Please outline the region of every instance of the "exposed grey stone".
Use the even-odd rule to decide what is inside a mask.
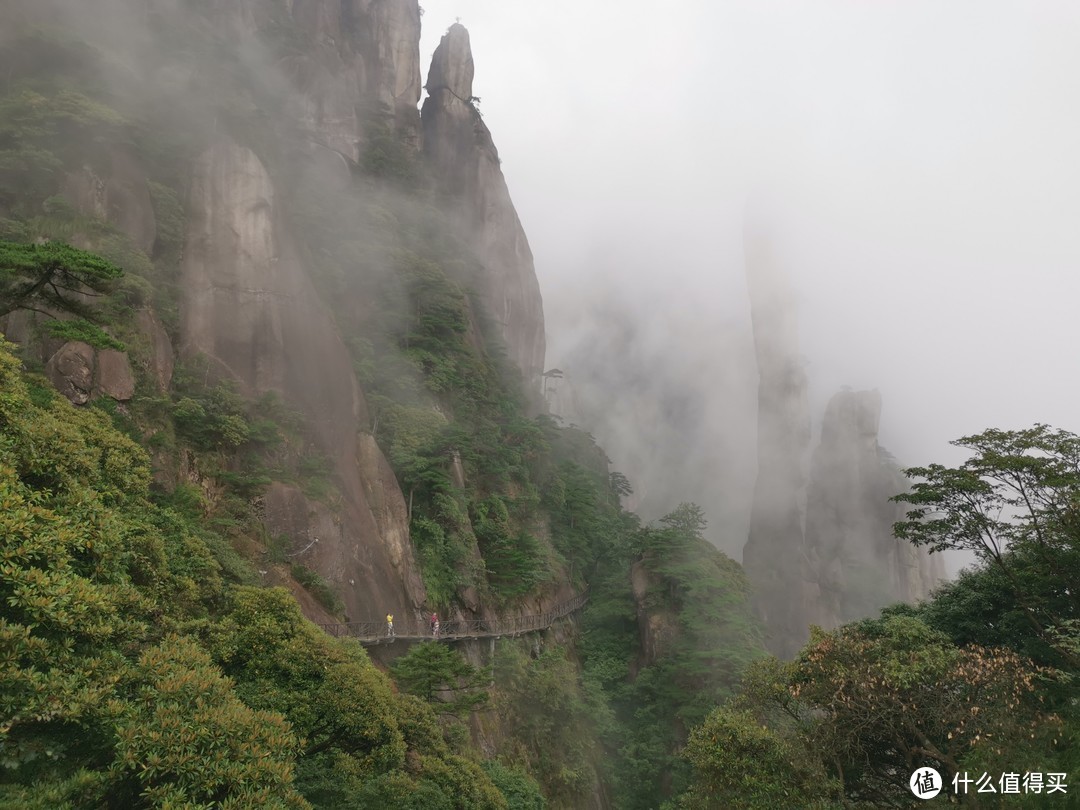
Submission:
[[[134,396],[135,388],[135,377],[127,353],[111,349],[97,351],[94,385],[95,392],[99,392],[121,402],[126,402]]]
[[[820,443],[814,452],[807,498],[806,539],[809,579],[821,596],[811,604],[813,622],[828,629],[873,614],[886,605],[897,601],[912,602],[926,597],[942,575],[938,558],[893,537],[892,526],[903,517],[904,507],[888,499],[907,489],[907,482],[896,464],[877,442],[882,399],[877,391],[843,390],[829,401],[823,421]]]
[[[750,223],[743,234],[754,337],[759,373],[758,422],[758,468],[748,540],[743,552],[743,565],[753,588],[753,606],[768,628],[768,648],[779,657],[792,657],[806,638],[806,588],[802,506],[805,490],[805,456],[810,440],[810,423],[807,399],[807,379],[798,354],[797,321],[793,299],[771,247],[768,235]]]
[[[94,369],[95,351],[91,346],[83,342],[66,342],[48,361],[45,368],[46,375],[57,390],[74,404],[79,405],[85,404],[90,400],[94,385]]]
[[[467,30],[459,24],[452,25],[434,53],[426,87],[429,93],[421,112],[424,152],[443,192],[455,202],[455,209],[460,226],[480,259],[483,273],[472,282],[499,327],[509,355],[521,370],[528,388],[539,399],[540,377],[544,370],[545,338],[542,302],[531,250],[506,186],[497,151],[472,97],[473,59]]]
[[[170,385],[175,361],[172,343],[168,335],[151,310],[145,309],[139,311],[135,320],[141,334],[147,339],[150,349],[149,370],[155,379],[161,392],[167,392]]]
[[[312,566],[331,581],[363,583],[363,587],[340,588],[350,616],[378,615],[388,610],[405,615],[424,602],[426,596],[414,562],[402,497],[377,446],[359,435],[360,424],[367,424],[366,405],[354,375],[351,361],[330,314],[319,298],[278,211],[276,193],[266,169],[251,150],[223,141],[204,153],[194,168],[188,205],[188,233],[182,269],[181,356],[203,355],[210,360],[213,374],[235,380],[251,396],[273,391],[306,416],[317,449],[330,459],[343,502],[334,511],[294,490],[273,489],[266,497],[268,525],[297,536],[320,531],[320,545],[311,558]]]

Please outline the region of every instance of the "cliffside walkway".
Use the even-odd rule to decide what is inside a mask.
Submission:
[[[590,591],[586,591],[542,614],[525,616],[504,620],[451,620],[441,623],[439,635],[434,637],[427,621],[422,619],[400,622],[395,619],[395,635],[387,636],[386,621],[367,621],[318,625],[327,633],[336,637],[354,637],[366,646],[391,643],[398,641],[419,641],[432,639],[448,641],[522,635],[546,629],[556,621],[579,611],[588,601]]]

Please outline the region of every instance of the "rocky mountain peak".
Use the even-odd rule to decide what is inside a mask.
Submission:
[[[879,391],[843,389],[829,401],[822,422],[821,436],[807,473],[806,459],[810,444],[808,380],[800,358],[795,300],[767,228],[749,218],[743,235],[759,381],[758,412],[758,470],[749,535],[743,554],[743,566],[755,590],[755,608],[769,630],[768,648],[780,657],[791,658],[806,641],[811,622],[829,629],[871,615],[890,602],[923,599],[941,577],[940,565],[923,552],[895,539],[891,530],[903,511],[889,499],[906,488],[906,478],[877,441],[882,403]]]
[[[878,390],[854,391],[846,388],[833,396],[826,407],[820,442],[814,451],[807,496],[805,539],[810,620],[828,629],[871,615],[890,602],[903,601],[912,602],[926,597],[942,576],[939,558],[931,559],[925,552],[893,538],[892,525],[903,517],[904,508],[889,499],[907,488],[907,482],[899,467],[877,442],[882,401]]]
[[[545,336],[542,300],[529,244],[509,193],[497,151],[473,95],[474,67],[468,31],[457,23],[446,32],[434,54],[427,84],[428,94],[421,111],[424,154],[439,189],[450,203],[463,235],[473,246],[481,266],[475,276],[463,280],[481,296],[487,311],[497,325],[508,356],[521,371],[531,394],[539,400],[545,353]]]
[[[882,402],[880,393],[876,390],[857,391],[845,389],[833,396],[827,405],[822,424],[822,445],[844,438],[851,442],[876,442],[878,434]]]
[[[749,536],[743,552],[743,565],[755,591],[754,607],[769,629],[769,649],[778,656],[791,657],[805,640],[805,604],[803,506],[805,491],[805,457],[810,441],[810,421],[807,391],[808,381],[798,353],[797,320],[794,298],[774,251],[768,231],[749,220],[744,232],[745,260],[759,378],[758,397],[758,465]]]
[[[473,92],[474,65],[469,34],[466,28],[458,22],[448,29],[434,53],[427,80],[426,88],[431,95],[444,89],[466,103],[472,98]]]

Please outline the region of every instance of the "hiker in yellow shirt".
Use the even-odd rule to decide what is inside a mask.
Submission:
[[[386,617],[387,627],[387,637],[395,637],[395,634],[393,622],[393,614],[388,613]]]

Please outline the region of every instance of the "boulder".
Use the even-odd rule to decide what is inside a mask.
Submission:
[[[49,358],[45,368],[45,373],[56,389],[74,404],[79,405],[85,404],[90,400],[94,387],[95,349],[84,342],[67,342]]]
[[[94,391],[110,397],[120,402],[126,402],[134,396],[135,390],[135,377],[127,353],[110,349],[97,351],[94,379]]]

